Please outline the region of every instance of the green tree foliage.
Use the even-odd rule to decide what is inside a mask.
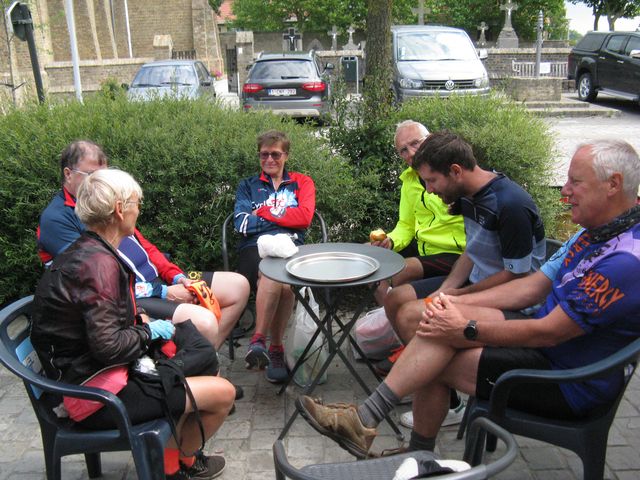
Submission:
[[[554,237],[558,232],[561,206],[559,190],[549,187],[553,159],[555,155],[553,138],[544,121],[529,114],[523,106],[496,96],[485,98],[469,96],[454,96],[445,100],[438,98],[425,98],[404,103],[398,110],[385,117],[378,117],[375,122],[365,122],[362,117],[366,110],[356,104],[348,107],[337,102],[338,119],[329,129],[329,140],[335,150],[350,159],[357,172],[366,173],[369,179],[378,177],[382,188],[371,197],[362,200],[361,205],[367,209],[371,226],[390,230],[396,223],[399,189],[398,176],[406,166],[396,154],[392,143],[396,124],[408,118],[421,122],[432,131],[447,129],[459,133],[471,143],[481,166],[503,172],[526,189],[533,197],[541,211],[545,224],[547,235]]]
[[[473,39],[477,37],[477,27],[483,20],[490,28],[486,37],[495,40],[504,24],[505,14],[500,8],[501,2],[497,0],[488,1],[484,0],[429,0],[429,6],[433,12],[428,17],[430,22],[454,26],[465,29]],[[549,34],[549,38],[565,38],[567,25],[566,18],[566,12],[563,0],[520,0],[513,2],[518,4],[518,9],[512,12],[512,25],[521,40],[535,40],[538,13],[541,9],[548,20],[545,27]]]
[[[223,0],[208,0],[208,3],[213,10],[217,13],[219,13],[219,10],[223,2]]]
[[[257,31],[280,31],[294,24],[299,31],[329,31],[334,24],[344,32],[351,24],[356,28],[365,29],[367,14],[367,0],[272,0],[268,2],[261,0],[235,0],[233,9],[236,19],[233,23],[233,27]],[[392,15],[395,23],[416,23],[416,18],[410,9],[418,3],[412,0],[395,0]]]
[[[325,0],[320,2],[309,0],[273,0],[266,2],[259,0],[235,0],[233,9],[237,18],[233,25],[234,27],[258,31],[281,31],[290,26],[293,19],[299,31],[328,31],[333,24],[343,31],[351,24],[360,29],[365,29],[367,18],[367,0]],[[431,12],[425,16],[425,23],[434,23],[454,26],[465,29],[474,39],[477,35],[477,26],[483,20],[492,28],[487,34],[496,38],[504,22],[505,14],[500,9],[500,0],[426,0],[425,5]],[[513,26],[521,39],[534,40],[538,11],[542,9],[548,21],[546,28],[550,34],[550,38],[566,38],[566,13],[563,0],[518,0],[519,9],[513,14]],[[394,0],[392,5],[391,24],[416,24],[418,19],[411,9],[418,6],[417,0]]]
[[[603,16],[607,18],[609,26],[609,30],[615,31],[615,22],[620,18],[631,18],[640,14],[640,2],[637,0],[569,0],[574,4],[583,4],[591,8],[594,18],[594,23],[593,30],[598,30],[599,20]]]
[[[236,188],[240,179],[260,172],[255,141],[258,134],[270,128],[282,129],[288,133],[292,141],[289,168],[311,175],[317,186],[317,206],[331,227],[330,234],[333,241],[357,239],[368,223],[367,212],[359,207],[359,199],[371,196],[379,187],[376,178],[352,174],[352,168],[344,158],[331,152],[326,143],[317,137],[314,130],[268,113],[244,113],[221,108],[205,101],[178,101],[130,102],[106,86],[105,94],[86,99],[84,105],[74,102],[61,105],[32,106],[0,117],[0,213],[3,224],[0,234],[0,304],[32,292],[43,268],[36,255],[35,233],[40,213],[60,187],[59,156],[64,147],[74,139],[89,138],[101,144],[110,158],[110,163],[133,174],[144,190],[145,202],[138,224],[145,235],[162,250],[169,252],[182,268],[214,269],[221,267],[220,246],[220,231],[223,220],[233,209]]]

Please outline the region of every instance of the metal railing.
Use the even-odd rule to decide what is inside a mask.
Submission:
[[[567,78],[568,69],[568,62],[558,61],[560,62],[540,62],[540,75],[543,76]],[[512,69],[514,73],[514,76],[521,77],[535,77],[535,62],[528,62],[512,60]]]

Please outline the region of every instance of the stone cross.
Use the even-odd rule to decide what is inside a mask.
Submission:
[[[351,24],[347,30],[347,32],[349,35],[348,43],[342,47],[345,50],[353,50],[357,49],[357,44],[356,46],[353,42],[353,33],[355,33],[355,30]]]
[[[424,17],[426,13],[427,15],[431,13],[431,9],[427,7],[426,9],[424,6],[424,0],[418,0],[418,8],[413,8],[411,9],[414,14],[418,15],[418,24],[420,25],[424,25]]]
[[[283,34],[283,39],[288,42],[290,52],[291,51],[295,51],[296,49],[296,40],[297,40],[301,39],[301,35],[297,33],[295,28],[289,28],[287,32]]]
[[[332,39],[332,45],[331,49],[334,51],[338,50],[337,49],[337,37],[339,32],[338,31],[336,25],[332,25],[332,30],[327,32],[327,33]]]
[[[477,28],[480,32],[480,36],[478,41],[478,45],[481,46],[485,46],[486,42],[485,31],[489,29],[489,27],[483,20],[477,27]]]
[[[504,29],[512,29],[511,16],[511,12],[518,9],[518,5],[510,0],[507,0],[505,4],[500,5],[500,10],[502,10],[506,12],[506,17],[505,22]]]

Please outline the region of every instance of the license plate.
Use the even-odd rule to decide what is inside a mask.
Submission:
[[[296,89],[268,89],[268,94],[271,96],[291,96],[296,94]]]

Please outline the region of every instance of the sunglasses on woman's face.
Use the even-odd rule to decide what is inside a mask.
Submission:
[[[258,153],[261,160],[266,160],[270,157],[277,161],[278,160],[285,154],[284,152],[274,151],[268,152],[270,151],[262,151]]]

